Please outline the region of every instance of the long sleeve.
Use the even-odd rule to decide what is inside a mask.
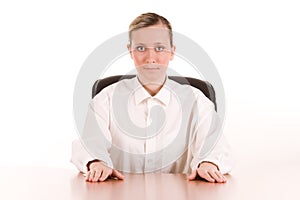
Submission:
[[[201,162],[206,161],[212,162],[216,164],[219,168],[220,172],[223,174],[230,172],[233,166],[233,159],[230,147],[225,137],[222,132],[222,126],[219,115],[215,111],[213,104],[205,98],[201,98],[198,102],[198,118],[191,147],[193,157],[190,167],[191,165],[192,170],[195,170]]]
[[[87,168],[86,166],[88,162],[95,159],[95,158],[90,155],[89,153],[84,147],[81,143],[80,140],[74,140],[72,143],[72,153],[71,162],[76,166],[78,170],[84,173],[87,173]]]
[[[110,167],[113,168],[112,162],[110,158],[109,152],[111,145],[111,135],[109,129],[109,99],[104,90],[100,93],[90,102],[85,123],[83,130],[80,134],[81,141],[74,141],[72,145],[72,155],[71,162],[82,172],[86,172],[87,170],[86,164],[90,161],[96,159],[103,161]]]

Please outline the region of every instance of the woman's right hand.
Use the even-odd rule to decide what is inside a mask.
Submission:
[[[115,177],[121,180],[125,179],[124,178],[124,174],[123,176],[121,173],[114,169],[112,169],[105,165],[105,163],[101,161],[94,161],[96,162],[92,162],[89,166],[89,171],[87,172],[86,181],[91,182],[98,182],[98,181],[102,182],[106,180],[110,177]]]

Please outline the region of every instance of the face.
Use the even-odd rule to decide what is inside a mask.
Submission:
[[[163,25],[156,25],[148,27],[139,29],[132,32],[131,37],[131,45],[128,45],[128,49],[136,67],[138,75],[139,80],[144,84],[162,84],[165,79],[166,75],[166,71],[169,63],[174,57],[175,46],[171,47],[170,41],[169,30]]]

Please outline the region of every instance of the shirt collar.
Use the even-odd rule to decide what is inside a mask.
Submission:
[[[165,106],[169,104],[171,92],[170,89],[170,87],[168,87],[170,81],[168,77],[166,75],[166,80],[163,86],[155,96],[151,96],[142,85],[138,80],[137,76],[134,78],[135,84],[133,84],[137,86],[133,94],[135,99],[136,105],[140,104],[140,103],[149,98],[157,99],[158,100],[164,104]]]

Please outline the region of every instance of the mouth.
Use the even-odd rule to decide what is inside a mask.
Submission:
[[[159,68],[157,67],[145,67],[142,69],[149,70],[159,70]]]
[[[153,71],[154,70],[160,70],[161,66],[160,66],[156,64],[146,64],[148,65],[144,65],[143,68],[145,70]]]

